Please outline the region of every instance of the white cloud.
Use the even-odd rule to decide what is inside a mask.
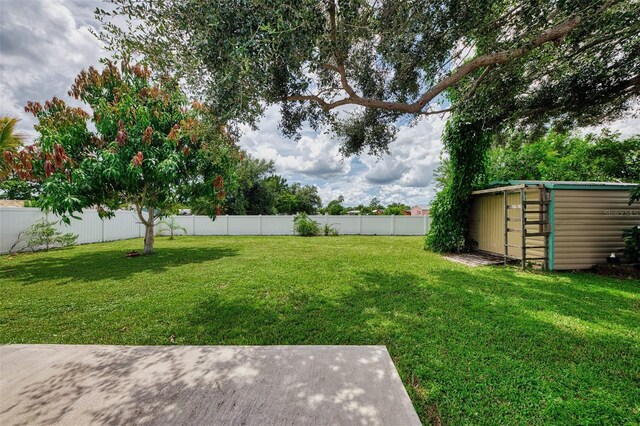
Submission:
[[[278,130],[280,115],[277,107],[269,107],[256,130],[245,127],[239,144],[255,157],[274,161],[278,173],[289,179],[317,185],[324,204],[341,195],[345,197],[345,203],[350,205],[367,204],[374,196],[385,203],[402,202],[409,204],[426,204],[433,195],[433,171],[437,166],[442,145],[440,138],[446,120],[442,117],[432,117],[420,121],[414,126],[401,126],[396,139],[390,146],[390,154],[380,158],[369,155],[363,155],[357,158],[343,158],[339,152],[340,143],[328,132],[314,132],[308,128],[303,128],[301,140],[295,141],[285,138]]]
[[[344,205],[349,205],[368,204],[371,199],[378,194],[374,192],[370,192],[371,187],[367,185],[362,175],[353,175],[345,179],[335,179],[319,188],[319,193],[325,205],[330,201],[336,199],[342,195],[345,199]]]
[[[350,171],[350,161],[341,157],[338,151],[339,145],[329,138],[322,135],[317,137],[313,137],[303,136],[296,146],[296,154],[284,156],[278,155],[275,161],[277,169],[287,172],[297,173],[306,175],[310,177],[319,177],[325,179],[329,179],[333,176],[344,175]]]
[[[447,117],[433,116],[419,122],[414,126],[402,126],[397,134],[397,138],[390,146],[390,154],[379,160],[370,156],[363,158],[363,162],[370,168],[366,176],[367,180],[373,183],[381,183],[388,184],[394,182],[406,187],[427,187],[431,184],[433,177],[433,172],[437,166],[442,148],[441,136]]]
[[[91,18],[94,8],[102,3],[98,1],[66,2],[60,0],[3,1],[0,25],[0,44],[2,51],[0,58],[0,91],[1,97],[0,114],[8,114],[22,119],[17,129],[35,137],[32,127],[35,122],[32,116],[24,113],[23,109],[27,101],[32,100],[41,102],[56,96],[68,100],[67,93],[75,77],[81,69],[98,63],[98,59],[106,55],[103,45],[89,31],[91,25],[95,25]]]
[[[620,133],[621,138],[625,139],[640,133],[640,101],[634,105],[626,118],[598,126],[587,127],[580,130],[580,134],[595,133],[599,133],[604,127]]]
[[[349,173],[351,160],[342,158],[339,152],[340,143],[324,132],[317,133],[308,128],[303,129],[301,140],[295,141],[287,138],[282,135],[278,128],[280,117],[277,105],[268,108],[263,118],[258,125],[258,129],[254,130],[243,126],[243,135],[240,140],[240,145],[256,157],[274,161],[279,172],[288,177],[299,174],[312,178],[328,179]]]

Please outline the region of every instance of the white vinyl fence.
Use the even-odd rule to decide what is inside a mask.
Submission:
[[[71,232],[79,236],[77,242],[81,244],[135,238],[144,236],[144,229],[134,211],[118,210],[113,218],[104,220],[100,219],[96,210],[88,209],[81,215],[82,220],[71,219],[70,226],[59,222],[60,218],[52,214],[46,214],[35,208],[0,208],[0,253],[7,253],[18,237],[18,234],[39,219],[45,217],[52,222],[56,222],[59,230],[63,232]],[[186,229],[188,235],[294,235],[293,226],[293,215],[266,216],[252,215],[250,216],[218,216],[214,221],[206,216],[175,216],[178,224]],[[425,216],[343,216],[314,215],[309,216],[323,227],[326,224],[333,226],[341,235],[425,235],[429,228],[429,218]]]

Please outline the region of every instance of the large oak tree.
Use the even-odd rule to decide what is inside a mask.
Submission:
[[[115,11],[98,13],[106,24],[102,36],[114,47],[141,53],[162,69],[176,70],[186,76],[194,89],[204,92],[221,117],[254,122],[267,104],[281,103],[284,131],[294,132],[305,119],[314,124],[328,122],[344,139],[346,152],[353,153],[368,148],[377,153],[385,150],[394,133],[396,121],[404,116],[418,117],[467,106],[474,98],[483,102],[474,109],[483,116],[546,122],[550,117],[585,122],[618,113],[621,105],[639,93],[640,6],[635,2],[616,0],[514,1],[454,0],[421,1],[409,0],[303,0],[292,2],[253,0],[144,0],[113,0]],[[355,106],[339,116],[335,111],[344,106]],[[113,16],[126,17],[127,25]]]
[[[161,69],[170,69],[183,75],[194,91],[201,91],[220,118],[254,123],[268,104],[281,104],[283,132],[293,136],[305,121],[314,126],[328,125],[342,141],[344,154],[356,154],[366,150],[377,155],[386,152],[400,122],[414,122],[427,115],[451,112],[455,117],[445,135],[445,146],[450,155],[460,153],[460,161],[452,161],[459,182],[471,182],[482,167],[470,163],[482,161],[488,138],[508,125],[534,132],[552,126],[566,128],[579,125],[599,124],[629,111],[640,90],[640,3],[626,0],[565,0],[559,1],[487,0],[302,0],[291,2],[257,0],[111,0],[115,4],[113,12],[97,11],[106,25],[100,36],[115,48],[145,55]],[[436,210],[467,203],[471,186],[454,183],[447,190],[455,199],[440,203]],[[442,217],[463,228],[467,209],[453,215],[447,212]]]

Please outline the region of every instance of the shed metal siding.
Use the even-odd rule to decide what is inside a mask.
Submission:
[[[470,229],[470,236],[477,244],[477,249],[483,251],[501,254],[504,252],[504,205],[502,193],[476,195],[473,199]]]
[[[477,244],[477,249],[483,251],[504,255],[504,200],[502,191],[493,193],[479,194],[473,197],[470,227],[470,236]],[[521,232],[517,231],[508,232],[508,244],[521,246]],[[519,192],[508,193],[508,204],[512,205],[521,204]],[[539,200],[540,194],[538,189],[527,189],[526,194],[527,200]],[[527,237],[527,245],[544,245],[544,237]],[[544,249],[528,249],[526,257],[544,257]],[[509,247],[509,255],[521,259],[522,253],[521,248]],[[521,213],[519,209],[509,209],[509,217],[519,218]],[[535,232],[539,231],[539,225],[527,225],[528,232]],[[527,214],[527,220],[540,220],[540,214]],[[512,221],[508,223],[510,228],[520,228],[521,222]]]
[[[636,204],[632,206],[628,206],[629,190],[576,190],[554,189],[554,223],[553,250],[554,256],[553,269],[558,270],[588,269],[595,265],[606,263],[606,258],[612,251],[621,250],[624,246],[621,238],[622,230],[640,224],[640,206]]]

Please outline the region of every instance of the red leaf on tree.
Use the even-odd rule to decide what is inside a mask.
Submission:
[[[175,124],[172,128],[168,136],[169,139],[171,140],[175,140],[176,138],[177,133],[180,128],[181,127],[177,124]]]
[[[132,157],[131,164],[132,164],[137,167],[142,166],[143,156],[142,152],[138,152],[137,154]]]
[[[35,117],[41,110],[42,112],[42,105],[38,102],[29,101],[25,107],[25,109],[24,107],[25,112],[32,113]]]
[[[142,140],[144,144],[150,145],[152,141],[152,139],[153,129],[149,126],[144,130]]]
[[[218,190],[217,196],[218,200],[222,201],[225,197],[226,196],[226,192],[223,190],[219,191]]]
[[[54,172],[54,167],[50,160],[46,160],[44,163],[44,169],[45,175],[47,178],[51,176]]]
[[[118,123],[118,132],[116,137],[116,141],[117,145],[121,146],[126,145],[128,136],[126,131],[124,127],[124,123],[120,120]]]
[[[213,181],[212,186],[213,184],[214,189],[224,189],[224,178],[221,176],[217,176]]]
[[[55,152],[63,159],[67,159],[68,157],[64,148],[61,144],[59,144],[59,143],[55,145]]]

